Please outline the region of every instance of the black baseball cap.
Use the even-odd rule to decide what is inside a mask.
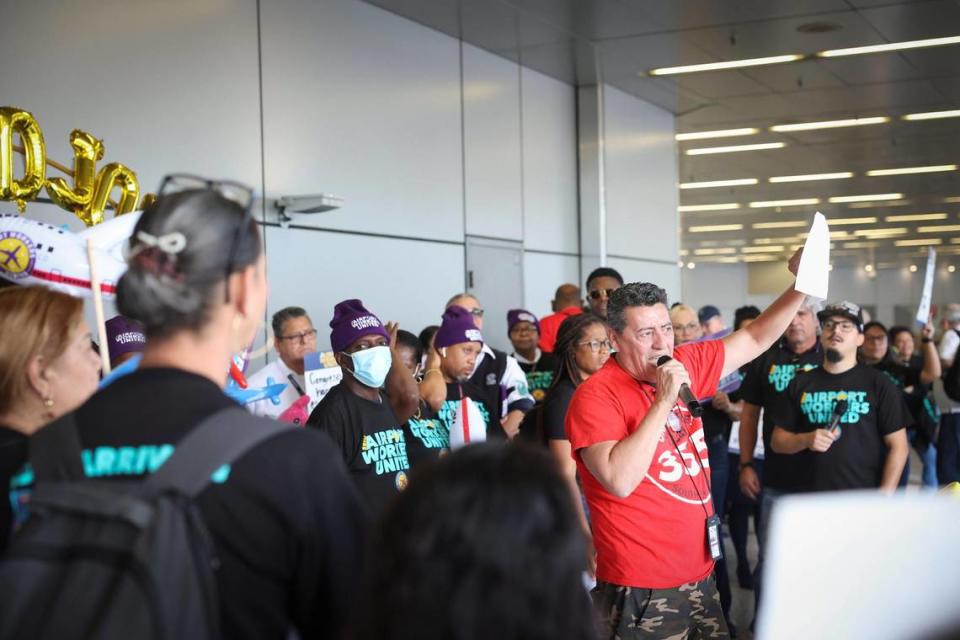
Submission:
[[[829,318],[834,317],[843,317],[852,320],[861,334],[864,328],[864,321],[861,307],[854,303],[847,301],[842,301],[829,304],[822,310],[817,313],[817,317],[821,325]]]

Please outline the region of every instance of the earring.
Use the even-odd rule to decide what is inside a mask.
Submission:
[[[54,402],[52,398],[47,397],[43,399],[43,403],[46,408],[51,408],[54,406]]]

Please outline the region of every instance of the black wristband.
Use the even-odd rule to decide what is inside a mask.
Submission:
[[[753,468],[754,464],[752,460],[750,461],[744,462],[740,462],[739,465],[739,470],[742,470],[741,471],[745,468]]]
[[[921,341],[923,345],[924,344],[927,344],[932,342],[932,339],[927,337],[922,337]]]

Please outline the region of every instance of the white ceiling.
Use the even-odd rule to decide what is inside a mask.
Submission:
[[[656,67],[713,62],[920,39],[960,35],[960,0],[887,1],[883,0],[458,0],[367,0],[374,4],[574,84],[608,83],[677,114],[677,132],[749,127],[762,129],[758,135],[679,143],[681,183],[757,177],[758,185],[681,191],[681,205],[738,202],[744,207],[738,211],[683,214],[683,248],[693,261],[710,261],[719,256],[694,255],[699,248],[737,250],[719,255],[727,259],[761,240],[795,235],[797,230],[752,229],[753,223],[808,219],[816,208],[831,218],[876,217],[877,223],[834,227],[850,234],[877,226],[907,227],[908,233],[895,239],[940,238],[939,252],[960,251],[960,233],[918,233],[918,226],[960,224],[960,202],[945,202],[945,198],[960,198],[960,172],[866,178],[866,170],[960,163],[960,118],[911,122],[899,120],[902,114],[960,108],[960,45],[905,52],[805,61],[772,66],[671,77],[650,77],[646,72]],[[748,202],[879,193],[904,193],[904,200],[893,206],[858,208],[835,204],[777,209],[749,209]],[[925,248],[895,247],[891,238],[870,249],[846,249],[840,239],[835,245],[835,263],[914,263]],[[775,133],[766,130],[770,125],[871,116],[891,116],[889,124],[805,132]],[[701,156],[685,156],[686,148],[783,141],[784,149]],[[853,179],[770,184],[767,177],[852,170]],[[945,221],[885,224],[885,216],[932,212],[949,214]],[[714,233],[688,233],[689,226],[742,223],[744,230]],[[812,23],[828,30],[798,29]]]

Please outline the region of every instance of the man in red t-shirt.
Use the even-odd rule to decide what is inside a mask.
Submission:
[[[664,290],[650,283],[628,283],[610,296],[607,318],[617,354],[576,390],[567,413],[566,426],[591,516],[597,559],[597,586],[592,595],[611,639],[672,637],[729,638],[712,575],[713,562],[708,541],[708,523],[715,516],[711,500],[709,462],[701,420],[692,416],[678,396],[682,385],[687,383],[696,398],[713,397],[720,378],[761,354],[783,333],[805,297],[791,287],[749,326],[720,340],[686,344],[674,349],[674,335]],[[800,252],[790,260],[790,271],[795,274]],[[674,358],[658,368],[657,360],[664,355]]]
[[[556,291],[552,306],[554,313],[541,319],[539,328],[540,334],[538,345],[541,351],[549,353],[553,352],[559,327],[566,318],[583,313],[581,296],[579,287],[574,284],[563,284]]]

